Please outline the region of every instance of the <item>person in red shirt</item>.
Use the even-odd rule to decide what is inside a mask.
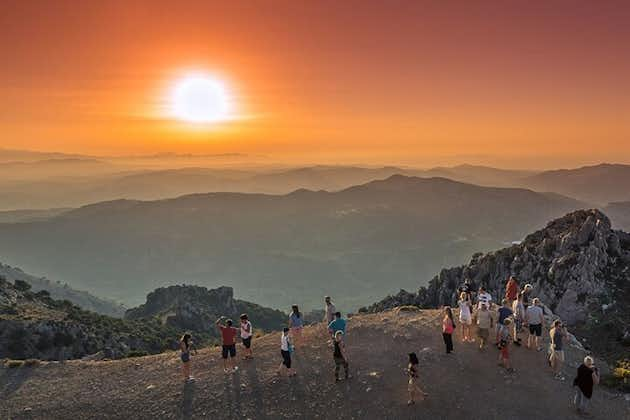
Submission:
[[[519,293],[519,287],[517,279],[513,276],[510,276],[506,285],[506,292],[505,297],[508,301],[510,307],[512,307],[513,303],[517,298]]]
[[[233,327],[233,323],[231,319],[227,319],[222,315],[216,322],[217,327],[220,329],[222,338],[222,355],[224,367],[224,372],[228,373],[237,371],[239,367],[235,365],[236,348],[236,338],[239,331],[237,328]],[[222,324],[225,319],[225,325]]]

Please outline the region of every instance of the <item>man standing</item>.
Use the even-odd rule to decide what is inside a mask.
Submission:
[[[482,302],[480,308],[475,316],[478,329],[479,347],[480,351],[484,351],[489,336],[489,332],[493,327],[493,320],[492,313],[488,309],[488,305]]]
[[[477,297],[478,301],[478,308],[481,309],[482,304],[485,304],[487,309],[489,309],[492,301],[492,296],[487,292],[483,286],[479,287],[479,292]]]
[[[552,328],[550,331],[551,344],[549,361],[554,374],[555,379],[564,380],[562,373],[562,368],[565,358],[563,348],[564,342],[568,334],[565,328],[560,320],[555,320]]]
[[[514,322],[513,337],[515,345],[520,346],[521,339],[519,338],[519,334],[525,321],[525,310],[522,299],[523,299],[522,294],[518,294],[517,298],[514,302],[512,308],[514,316]]]
[[[251,344],[253,333],[252,325],[248,318],[248,314],[242,314],[240,317],[240,334],[243,346],[244,346],[245,359],[249,359],[253,358],[253,353],[251,348]]]
[[[221,332],[222,338],[222,354],[224,369],[224,373],[234,372],[238,370],[238,366],[235,365],[234,359],[236,355],[236,338],[239,330],[233,327],[233,323],[231,319],[226,320],[226,316],[221,316],[215,323]],[[225,319],[225,325],[222,324]]]
[[[512,309],[510,309],[510,305],[507,298],[502,299],[502,306],[497,310],[498,319],[496,331],[496,343],[499,343],[499,336],[501,328],[504,324],[505,320],[513,315]]]
[[[519,293],[519,287],[517,279],[514,276],[510,276],[508,281],[506,285],[506,292],[505,297],[508,301],[509,307],[511,307],[512,306],[514,301],[516,300]]]
[[[538,298],[534,298],[532,302],[534,304],[526,309],[526,321],[529,327],[529,333],[527,347],[531,349],[534,342],[537,350],[537,351],[541,351],[540,340],[542,335],[542,331],[544,323],[544,311],[540,305],[540,301]]]
[[[342,337],[345,337],[346,331],[346,320],[343,319],[340,312],[337,312],[334,314],[335,318],[328,326],[328,330],[334,339],[337,332],[337,331],[341,331],[342,333]]]
[[[326,296],[325,299],[325,316],[324,321],[326,325],[329,325],[334,319],[335,314],[337,311],[335,306],[332,302],[330,296]]]

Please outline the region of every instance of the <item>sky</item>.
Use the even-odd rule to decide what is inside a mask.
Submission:
[[[4,0],[0,4],[0,147],[104,155],[168,153],[240,153],[268,156],[281,162],[300,162],[433,165],[465,162],[517,167],[573,166],[604,161],[630,163],[630,2],[624,1],[314,1],[89,1],[58,1]],[[235,102],[232,118],[211,124],[193,124],[178,120],[167,112],[173,85],[188,73],[211,74],[223,83]]]

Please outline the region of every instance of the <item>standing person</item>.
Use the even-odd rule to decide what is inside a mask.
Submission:
[[[243,313],[240,317],[240,334],[245,353],[244,358],[247,359],[253,359],[253,353],[251,348],[251,344],[253,333],[253,328],[251,323],[248,319],[248,315]]]
[[[499,326],[499,338],[498,347],[500,351],[499,356],[499,364],[503,366],[510,373],[514,371],[511,366],[509,346],[510,348],[511,339],[509,330],[512,323],[512,321],[510,318],[506,318],[502,324],[498,324]]]
[[[549,333],[551,341],[550,346],[550,352],[549,361],[554,374],[555,379],[563,380],[565,379],[562,374],[562,367],[565,360],[564,349],[563,351],[564,342],[568,334],[565,328],[560,320],[555,320],[552,328]]]
[[[501,327],[504,323],[504,321],[513,315],[513,312],[507,298],[502,299],[502,306],[498,309],[497,314],[498,319],[497,323],[496,334],[496,342],[498,345],[499,339],[499,335]]]
[[[342,339],[343,337],[343,332],[338,330],[335,334],[333,344],[334,344],[333,355],[334,360],[335,364],[335,382],[339,382],[339,376],[340,368],[343,367],[344,369],[344,376],[346,380],[349,376],[348,368],[349,369],[348,359],[346,355],[345,349],[345,345]]]
[[[574,399],[574,403],[579,414],[583,415],[587,414],[586,410],[588,403],[592,396],[594,385],[599,384],[600,378],[599,371],[594,365],[594,359],[590,356],[586,356],[582,365],[579,366],[577,370],[577,375],[573,382],[573,386],[576,387],[576,391]]]
[[[334,315],[334,320],[330,322],[328,326],[328,330],[334,340],[334,338],[337,331],[342,331],[344,338],[346,334],[346,324],[347,326],[346,320],[342,318],[340,312],[336,312]]]
[[[474,288],[474,286],[470,279],[467,278],[462,285],[458,288],[458,292],[459,292],[461,297],[461,293],[465,293],[472,304],[473,300]]]
[[[287,326],[283,330],[281,337],[281,351],[282,361],[278,369],[278,373],[282,374],[283,365],[288,376],[294,376],[296,373],[292,366],[291,354],[293,349],[292,348],[291,340],[289,334],[291,330]]]
[[[415,404],[416,396],[420,396],[421,401],[422,400],[429,395],[420,388],[418,381],[418,369],[419,361],[417,357],[416,353],[409,353],[409,360],[407,369],[408,377],[408,392],[409,396],[408,405]]]
[[[330,296],[326,296],[325,299],[325,317],[324,319],[325,325],[329,325],[334,319],[334,316],[337,311],[335,306],[332,302]]]
[[[191,334],[186,333],[181,337],[180,341],[181,359],[183,363],[183,374],[185,381],[194,381],[194,377],[192,376],[191,363],[191,357],[190,359],[193,344]]]
[[[526,284],[520,294],[522,297],[522,301],[525,309],[527,309],[531,304],[531,294],[533,290],[533,286],[530,284]]]
[[[224,369],[224,373],[235,372],[238,370],[238,366],[236,366],[234,358],[236,357],[236,338],[239,330],[233,327],[233,323],[231,319],[226,319],[226,316],[221,316],[215,323],[221,332],[222,338],[222,354]],[[225,325],[222,324],[225,319]]]
[[[302,315],[299,310],[298,305],[292,305],[292,311],[289,317],[289,326],[291,335],[294,341],[295,348],[301,347],[302,340],[303,320]]]
[[[490,308],[492,300],[492,297],[486,290],[482,285],[479,289],[479,292],[477,297],[478,305],[479,310],[483,304],[486,304],[487,307]]]
[[[515,345],[520,346],[521,344],[521,340],[519,337],[523,325],[525,321],[525,309],[523,303],[523,298],[522,294],[518,294],[517,299],[513,303],[512,309],[514,317],[513,328],[513,339]]]
[[[471,335],[472,315],[472,302],[466,292],[461,292],[460,297],[458,304],[460,311],[459,319],[462,326],[462,342],[470,341],[471,342],[475,342]]]
[[[476,319],[476,323],[478,328],[479,348],[480,351],[483,351],[489,338],[489,333],[492,328],[494,323],[492,313],[488,309],[488,304],[482,303],[480,308],[475,315]]]
[[[540,301],[538,298],[534,298],[532,302],[533,304],[526,309],[526,322],[529,327],[529,333],[527,346],[530,350],[534,343],[537,351],[542,351],[542,348],[540,344],[544,322],[544,311],[540,305]]]
[[[446,347],[446,354],[449,354],[453,352],[453,346],[452,335],[455,329],[455,324],[453,318],[452,311],[450,307],[446,306],[443,311],[442,330],[443,339]]]
[[[505,297],[508,301],[509,306],[512,307],[513,303],[517,298],[519,294],[519,285],[517,280],[514,276],[510,276],[507,282],[506,286],[506,290]]]

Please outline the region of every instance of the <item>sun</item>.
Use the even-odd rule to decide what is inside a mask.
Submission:
[[[216,123],[228,120],[231,118],[233,111],[233,102],[229,91],[226,84],[221,80],[211,75],[199,74],[185,76],[176,81],[173,87],[170,99],[170,112],[173,118],[189,123],[208,124]]]

